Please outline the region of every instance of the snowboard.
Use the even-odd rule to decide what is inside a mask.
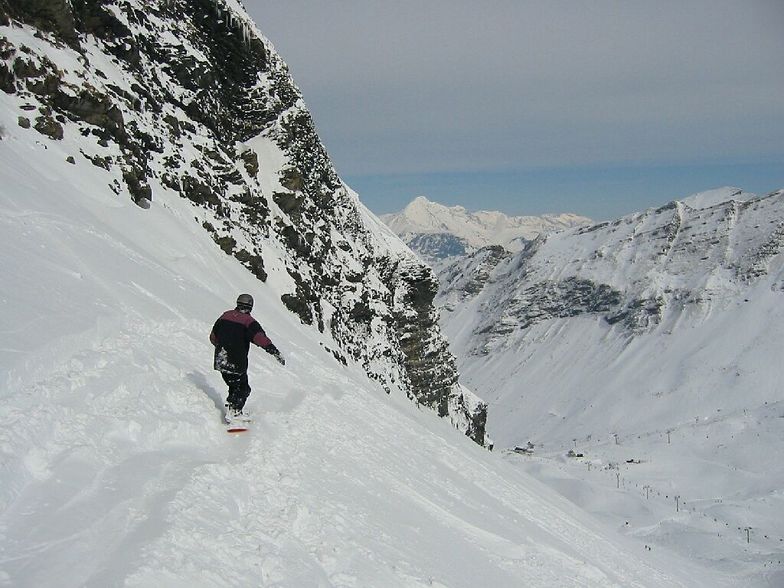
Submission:
[[[228,433],[240,433],[248,431],[250,422],[251,422],[250,418],[246,416],[242,417],[229,420],[224,417],[224,424],[226,425],[226,429]]]

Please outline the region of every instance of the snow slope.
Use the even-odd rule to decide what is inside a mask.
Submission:
[[[515,462],[581,506],[629,533],[738,575],[740,586],[781,586],[784,581],[784,467],[778,457],[784,450],[784,370],[779,356],[784,343],[784,191],[761,197],[728,188],[699,194],[676,203],[592,227],[572,229],[539,240],[515,256],[488,249],[453,267],[444,280],[442,325],[456,353],[464,380],[489,402],[488,430],[499,447],[534,446],[533,456]],[[584,454],[583,458],[564,458],[569,450]]]
[[[639,539],[623,537],[454,430],[449,423],[395,395],[389,396],[353,361],[342,367],[324,347],[330,342],[280,305],[279,288],[288,277],[274,255],[265,258],[269,279],[262,285],[238,260],[224,254],[194,221],[190,203],[156,184],[156,204],[146,211],[106,189],[106,171],[84,162],[65,162],[79,137],[55,142],[14,127],[10,108],[0,108],[0,123],[6,130],[0,144],[0,314],[0,586],[410,586],[729,586],[733,577],[693,565],[664,550],[649,551]],[[242,436],[227,436],[220,423],[223,383],[211,369],[211,347],[206,339],[212,322],[244,290],[257,299],[255,313],[288,361],[284,368],[256,349],[252,357],[250,410],[257,416],[252,432]]]

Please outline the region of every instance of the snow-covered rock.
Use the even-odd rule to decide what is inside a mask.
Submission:
[[[308,325],[331,336],[330,353],[338,362],[357,361],[390,392],[397,391],[451,419],[480,444],[484,444],[484,405],[459,383],[454,361],[440,332],[434,308],[435,282],[429,269],[373,217],[337,175],[318,136],[311,117],[280,56],[235,0],[69,2],[9,1],[0,5],[0,84],[4,127],[47,146],[60,145],[77,175],[86,167],[102,170],[102,181],[86,188],[107,199],[130,199],[142,209],[163,205],[172,194],[190,202],[189,220],[210,234],[217,247],[236,259],[260,280],[256,288],[273,288],[279,301]],[[286,278],[269,282],[273,270]]]

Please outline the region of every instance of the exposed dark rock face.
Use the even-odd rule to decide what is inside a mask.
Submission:
[[[408,241],[408,245],[424,259],[428,261],[435,261],[457,256],[463,256],[467,254],[469,247],[466,241],[454,235],[447,233],[434,233],[432,234],[418,234],[414,236]]]
[[[0,27],[0,90],[43,110],[33,117],[35,128],[55,140],[66,135],[84,137],[83,157],[107,172],[107,189],[125,194],[142,208],[155,204],[158,191],[176,192],[192,204],[195,218],[223,251],[237,259],[262,282],[268,278],[265,247],[286,251],[284,264],[292,285],[280,294],[281,302],[304,322],[333,337],[340,350],[329,350],[338,360],[355,359],[388,390],[398,387],[421,404],[447,416],[476,441],[484,444],[484,405],[459,386],[454,361],[437,326],[433,307],[434,281],[430,271],[401,247],[391,247],[379,236],[375,221],[338,177],[285,64],[244,15],[236,13],[221,0],[0,0],[0,24],[18,28],[20,22],[39,28],[38,36],[68,55],[69,67],[54,63],[43,53],[9,41]]]
[[[453,299],[447,302],[447,306],[460,302],[466,298],[479,294],[488,282],[493,271],[500,263],[511,258],[514,255],[501,246],[490,246],[479,250],[466,260],[461,260],[445,268],[439,276],[440,281],[449,287],[454,294]]]
[[[605,284],[596,284],[589,280],[572,277],[559,281],[550,281],[540,282],[525,289],[504,312],[504,317],[514,317],[520,328],[526,328],[534,323],[553,318],[564,318],[589,313],[603,313],[615,308],[621,301],[621,293]]]
[[[258,156],[253,150],[248,150],[240,154],[240,156],[243,161],[246,170],[251,177],[256,177],[259,171],[259,163]]]
[[[43,114],[36,118],[34,126],[35,129],[42,134],[56,140],[63,140],[63,126],[49,115]]]
[[[9,17],[18,18],[40,29],[53,32],[60,38],[71,44],[76,44],[77,38],[74,19],[74,15],[71,4],[66,0],[5,0],[4,5],[0,3],[0,10],[5,9],[4,17],[7,21]],[[0,24],[5,24],[1,18]]]
[[[411,383],[411,394],[420,402],[436,408],[440,416],[446,416],[448,412],[449,393],[453,386],[457,384],[457,373],[452,359],[446,349],[446,342],[437,335],[437,316],[432,303],[437,290],[437,284],[429,271],[422,266],[397,262],[391,269],[389,278],[400,285],[396,293],[397,307],[393,315],[395,322],[395,328],[400,337],[402,350],[405,356],[408,367],[407,374]],[[444,358],[449,358],[449,362],[443,362]]]

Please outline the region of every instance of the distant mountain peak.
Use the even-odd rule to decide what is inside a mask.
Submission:
[[[424,196],[418,196],[399,213],[381,215],[381,219],[423,258],[430,262],[466,253],[486,246],[499,245],[512,251],[519,251],[525,243],[542,234],[590,223],[591,219],[573,214],[551,214],[539,216],[511,216],[499,211],[481,210],[474,213],[462,206],[447,206],[430,200]]]
[[[405,210],[414,209],[424,206],[428,206],[433,205],[437,203],[431,201],[425,196],[421,195],[416,197],[406,206]]]

